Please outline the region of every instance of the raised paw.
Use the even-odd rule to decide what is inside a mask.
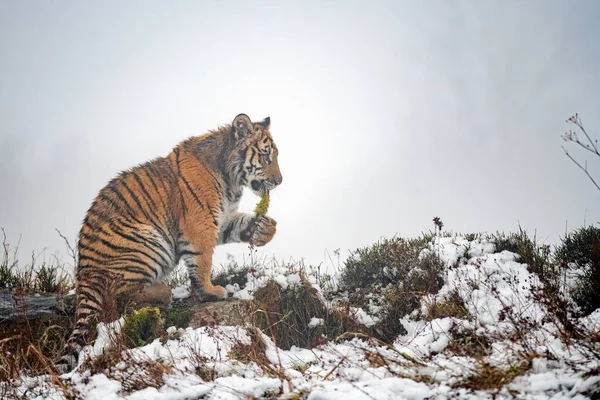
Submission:
[[[256,219],[252,237],[251,239],[251,243],[256,246],[263,246],[271,241],[276,232],[276,228],[277,222],[270,217],[266,216],[261,216]]]

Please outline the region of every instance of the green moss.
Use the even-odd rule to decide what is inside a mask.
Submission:
[[[162,324],[160,310],[155,307],[145,307],[137,311],[133,311],[126,316],[124,326],[123,324],[122,332],[126,347],[130,348],[142,346],[152,342],[152,341],[160,336],[162,329]]]
[[[191,318],[192,314],[191,308],[172,308],[165,312],[165,316],[164,327],[167,328],[173,326],[180,328],[185,328],[189,326],[189,322]]]
[[[255,208],[254,212],[257,217],[260,216],[264,216],[267,214],[269,206],[270,201],[270,197],[268,193],[264,193],[266,194],[263,194],[260,201]]]

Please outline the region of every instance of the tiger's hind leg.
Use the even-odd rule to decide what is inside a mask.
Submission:
[[[165,282],[158,282],[150,286],[145,287],[133,297],[133,300],[139,307],[152,306],[158,307],[162,311],[169,309],[172,301],[172,294],[171,289]]]
[[[75,327],[63,351],[62,357],[55,365],[59,372],[68,372],[77,366],[80,352],[87,342],[91,317],[98,317],[107,312],[114,310],[113,320],[118,318],[117,305],[117,295],[143,292],[144,286],[151,285],[158,281],[173,265],[170,247],[162,238],[156,228],[148,225],[140,225],[126,231],[103,232],[102,246],[98,246],[98,240],[91,242],[89,238],[95,238],[95,232],[85,233],[80,236],[79,251],[80,256],[77,271],[77,291]],[[119,221],[113,221],[113,227],[120,228]],[[165,290],[158,289],[161,293]]]

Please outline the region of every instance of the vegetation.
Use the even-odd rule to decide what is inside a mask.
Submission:
[[[598,146],[598,140],[593,140],[584,127],[581,119],[578,114],[576,114],[568,118],[566,122],[575,125],[579,132],[583,134],[582,138],[577,133],[577,131],[569,130],[562,135],[563,140],[574,145],[588,154],[590,153],[600,159],[600,150]],[[582,162],[576,158],[563,146],[563,150],[565,154],[578,168],[582,170],[596,188],[600,191],[600,186],[594,178],[588,168],[587,161]]]
[[[343,309],[328,307],[325,303],[323,298],[308,281],[304,273],[300,271],[301,280],[299,284],[283,288],[276,282],[270,281],[255,293],[254,300],[254,323],[267,335],[272,337],[277,346],[283,349],[288,349],[294,346],[310,348],[336,338],[347,332],[366,332],[366,328],[361,326]],[[316,318],[319,322],[315,324],[312,318]]]
[[[430,241],[429,237],[425,236],[417,239],[406,239],[397,237],[390,239],[384,239],[369,247],[358,249],[352,253],[346,261],[340,280],[340,290],[347,292],[349,302],[353,305],[364,307],[370,304],[380,308],[381,320],[374,328],[374,334],[380,339],[390,342],[398,335],[407,332],[400,322],[401,318],[420,308],[420,297],[426,294],[436,294],[443,284],[444,269],[436,254],[427,249]]]
[[[577,340],[599,356],[600,333],[586,331],[578,323],[577,317],[589,314],[600,306],[597,294],[600,288],[600,229],[593,226],[580,228],[566,235],[554,250],[538,242],[519,227],[518,232],[491,234],[480,233],[461,236],[470,241],[458,258],[457,265],[445,265],[438,259],[441,238],[456,238],[455,234],[441,231],[443,224],[437,219],[435,232],[413,239],[394,237],[351,252],[338,276],[325,275],[297,264],[277,266],[295,278],[285,282],[280,279],[266,279],[253,294],[253,299],[247,308],[244,329],[250,340],[235,340],[226,356],[242,363],[256,365],[263,374],[280,380],[291,387],[290,373],[267,356],[269,339],[280,349],[289,349],[294,346],[311,349],[329,343],[358,338],[372,346],[365,349],[365,364],[373,368],[385,368],[393,376],[406,377],[420,382],[433,383],[430,376],[406,373],[406,365],[420,372],[421,362],[407,354],[401,353],[402,363],[385,351],[395,354],[394,342],[407,333],[402,321],[436,325],[442,320],[451,321],[445,345],[438,350],[443,355],[471,360],[468,374],[452,382],[450,386],[464,390],[499,390],[520,376],[530,372],[534,358],[548,356],[539,354],[527,333],[539,327],[529,317],[509,308],[502,310],[503,321],[509,321],[512,331],[499,333],[498,339],[477,329],[470,323],[476,310],[458,290],[438,294],[450,272],[471,258],[473,243],[492,242],[495,252],[510,251],[544,284],[533,294],[534,300],[550,312],[543,323],[551,324],[565,345]],[[4,257],[0,269],[0,288],[8,288],[23,308],[22,317],[0,327],[0,395],[10,399],[10,385],[2,386],[2,382],[18,382],[24,374],[54,374],[52,360],[56,359],[72,327],[72,316],[66,315],[29,320],[23,296],[32,291],[65,292],[69,285],[57,264],[32,264],[24,276],[5,242]],[[84,368],[123,381],[122,395],[147,387],[161,388],[167,375],[177,370],[167,359],[149,360],[129,349],[150,343],[157,338],[177,338],[183,331],[164,333],[167,327],[187,328],[194,313],[190,303],[161,312],[158,308],[148,307],[139,310],[121,309],[112,317],[125,313],[125,321],[112,346],[96,357],[85,361]],[[243,287],[262,270],[257,264],[241,265],[230,259],[226,266],[212,278],[215,284]],[[211,359],[198,350],[190,349],[190,361],[197,374],[205,381],[216,379],[222,373]],[[493,342],[509,339],[519,350],[503,368],[490,363]],[[359,308],[374,316],[373,324],[363,325],[356,312]],[[469,282],[470,291],[494,284],[485,277],[479,282]],[[65,396],[77,397],[72,388],[56,377]],[[301,374],[312,366],[300,363],[292,368]],[[188,281],[183,273],[175,287]],[[219,331],[219,325],[207,324],[205,328]]]
[[[593,226],[589,226],[580,228],[566,235],[562,242],[557,248],[555,254],[555,262],[561,271],[575,271],[576,275],[576,281],[571,290],[571,295],[573,299],[580,308],[584,315],[588,315],[600,307],[600,228]]]
[[[132,348],[142,346],[152,342],[155,339],[160,337],[162,333],[162,323],[160,310],[155,307],[145,307],[138,310],[134,310],[127,315],[121,331],[125,341],[125,346],[128,348]]]

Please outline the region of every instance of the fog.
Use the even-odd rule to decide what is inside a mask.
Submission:
[[[600,3],[591,0],[574,2],[556,1],[438,1],[222,2],[208,1],[170,2],[0,2],[0,221],[13,245],[21,236],[20,255],[26,259],[32,251],[48,256],[56,251],[66,257],[65,248],[55,229],[74,240],[93,197],[119,171],[167,153],[181,140],[231,122],[239,112],[258,120],[270,115],[272,133],[279,149],[284,184],[273,192],[270,215],[278,221],[278,233],[272,242],[258,251],[258,257],[301,260],[311,264],[336,264],[334,249],[341,249],[341,260],[351,250],[394,235],[414,236],[433,228],[432,217],[440,216],[447,229],[455,232],[514,231],[519,225],[550,245],[569,229],[600,221],[600,192],[563,153],[561,133],[569,127],[564,120],[577,111],[591,135],[600,138],[600,50]],[[213,262],[219,266],[230,252],[239,262],[250,253],[244,244],[220,246]],[[573,155],[587,160],[600,179],[600,160],[573,148]],[[241,209],[250,212],[258,200],[250,191],[243,198]]]

